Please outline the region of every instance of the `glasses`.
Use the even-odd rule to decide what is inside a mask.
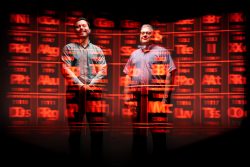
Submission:
[[[153,33],[150,31],[146,31],[148,32],[140,32],[141,35],[147,34],[145,35],[151,35]]]

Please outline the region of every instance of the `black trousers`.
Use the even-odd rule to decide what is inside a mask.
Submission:
[[[159,94],[163,94],[163,91],[154,91],[146,90],[146,88],[141,88],[132,93],[133,97],[132,101],[136,102],[136,108],[135,106],[132,119],[133,127],[133,131],[132,148],[133,154],[135,159],[139,161],[140,159],[145,160],[146,157],[150,156],[150,158],[160,158],[165,156],[167,147],[166,143],[167,139],[167,135],[168,130],[166,126],[168,122],[167,113],[166,109],[162,103],[162,98],[159,98]],[[152,136],[152,145],[153,147],[152,154],[149,154],[148,145],[148,137],[150,133]]]
[[[102,93],[100,92],[80,91],[76,88],[72,88],[67,90],[67,96],[66,100],[67,106],[67,113],[69,129],[69,144],[70,154],[71,158],[81,161],[84,157],[81,154],[82,150],[81,146],[85,147],[84,146],[84,142],[82,145],[82,133],[83,129],[88,127],[90,131],[91,153],[91,161],[95,162],[99,162],[102,158],[103,146],[103,133],[105,128],[106,122],[105,112],[106,112],[103,108],[102,103],[103,99],[99,96],[95,96]],[[87,123],[83,122],[85,115],[86,117]]]

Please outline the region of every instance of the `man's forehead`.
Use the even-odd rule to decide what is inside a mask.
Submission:
[[[151,31],[149,32],[153,31],[152,28],[148,27],[142,27],[141,31]]]
[[[76,25],[83,24],[87,24],[87,21],[83,20],[80,20],[76,22]]]

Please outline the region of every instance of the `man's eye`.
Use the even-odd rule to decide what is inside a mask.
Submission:
[[[149,35],[153,32],[141,32],[141,36],[142,35],[146,34]]]

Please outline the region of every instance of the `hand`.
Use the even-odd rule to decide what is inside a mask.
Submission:
[[[164,104],[166,104],[166,98],[163,98],[161,102]]]
[[[167,98],[163,98],[162,101],[162,103],[166,104],[170,104],[170,98],[168,96]]]
[[[132,96],[131,94],[127,94],[127,92],[124,96],[124,102],[128,102],[131,98],[132,99],[131,95]]]
[[[85,84],[80,86],[80,91],[85,91],[90,90],[90,87],[87,85]]]

